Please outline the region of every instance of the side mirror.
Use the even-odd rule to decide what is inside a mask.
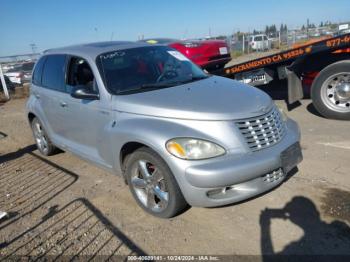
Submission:
[[[90,90],[89,88],[85,86],[79,85],[80,86],[76,86],[72,89],[71,96],[78,99],[89,100],[98,100],[99,98],[99,94]]]

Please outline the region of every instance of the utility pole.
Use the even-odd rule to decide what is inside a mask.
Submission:
[[[246,38],[247,38],[247,52],[249,55],[250,51],[250,38],[251,34],[250,30],[251,32],[250,27],[248,27],[248,34]]]
[[[32,58],[33,60],[36,53],[37,49],[37,47],[35,43],[31,43],[30,45],[32,52]]]
[[[245,52],[245,36],[243,32],[242,39],[242,49],[244,55]]]
[[[278,32],[279,45],[279,49],[281,49],[281,31]]]
[[[32,50],[33,55],[36,53],[37,47],[35,43],[31,43],[30,46]]]

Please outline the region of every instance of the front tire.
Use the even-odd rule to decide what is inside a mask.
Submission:
[[[39,119],[35,117],[31,122],[31,126],[33,133],[33,134],[37,147],[41,154],[48,156],[52,155],[56,153],[57,149],[52,143],[49,138],[46,132]]]
[[[321,71],[315,79],[312,84],[311,91],[311,97],[314,105],[318,112],[322,115],[327,118],[345,120],[350,120],[350,60],[346,60],[337,62],[328,66]]]
[[[149,148],[144,147],[135,151],[131,156],[127,158],[125,174],[130,190],[132,193],[139,206],[147,212],[155,216],[163,218],[169,218],[175,216],[185,209],[188,205],[184,198],[178,185],[172,173],[167,165],[161,157]]]

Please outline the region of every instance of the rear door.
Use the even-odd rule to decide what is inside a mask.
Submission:
[[[44,125],[49,131],[50,137],[56,145],[61,146],[64,144],[64,131],[63,127],[64,123],[64,117],[62,109],[64,106],[62,103],[62,99],[65,94],[65,88],[64,81],[66,61],[66,55],[48,55],[43,65],[40,88],[37,91],[36,95],[43,111],[42,113],[45,115]],[[36,81],[34,77],[33,81]]]

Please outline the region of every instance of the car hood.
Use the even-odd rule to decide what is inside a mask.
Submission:
[[[270,110],[273,105],[271,98],[265,93],[256,88],[241,83],[227,78],[213,76],[205,79],[177,86],[133,94],[114,96],[114,110],[124,112],[151,116],[171,118],[199,120],[227,120],[248,118],[257,116],[265,113]]]

